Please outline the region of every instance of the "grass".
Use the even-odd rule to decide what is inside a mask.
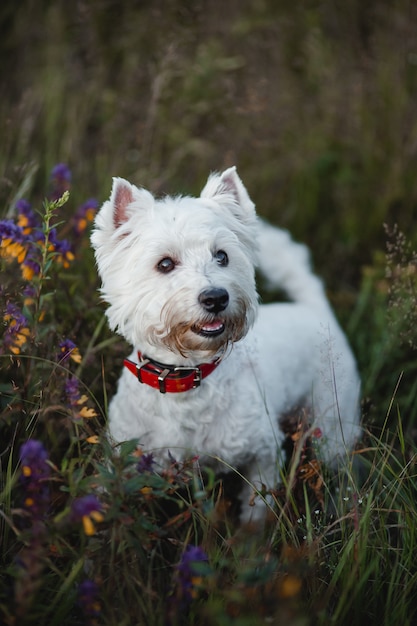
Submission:
[[[2,344],[2,438],[1,529],[4,549],[2,553],[0,607],[3,623],[94,624],[247,624],[284,621],[289,624],[342,624],[366,619],[372,623],[411,623],[415,614],[413,591],[417,574],[414,563],[416,499],[415,446],[405,431],[394,393],[378,433],[365,432],[362,444],[353,454],[351,466],[343,475],[332,475],[313,458],[306,462],[296,445],[309,445],[293,436],[294,456],[272,495],[274,502],[267,528],[263,532],[236,528],[233,512],[235,486],[223,483],[193,458],[162,470],[156,466],[151,451],[137,452],[137,441],[127,442],[117,457],[103,435],[107,400],[104,353],[121,349],[109,335],[97,307],[96,326],[91,334],[78,321],[84,299],[77,305],[74,292],[66,286],[78,258],[70,250],[83,254],[88,220],[94,213],[67,208],[71,200],[67,190],[69,171],[62,164],[52,171],[49,198],[38,216],[31,206],[19,204],[14,218],[2,221],[4,329]],[[73,325],[85,348],[64,335],[69,322]],[[361,310],[367,307],[360,301],[355,324],[360,328]],[[12,224],[20,224],[21,229],[10,235]],[[360,296],[367,302],[369,285]]]
[[[364,623],[374,624],[415,623],[416,478],[415,233],[416,56],[412,35],[417,19],[408,2],[291,3],[247,1],[223,5],[221,21],[215,3],[167,1],[122,5],[111,0],[73,3],[24,1],[18,4],[4,2],[0,8],[2,89],[0,120],[2,137],[0,191],[2,206],[0,402],[0,622],[7,624],[210,625],[285,623],[292,626]],[[363,383],[364,437],[345,476],[334,476],[319,465],[288,464],[275,491],[270,523],[263,533],[237,532],[233,516],[233,485],[223,484],[193,458],[159,472],[149,456],[137,457],[133,442],[117,458],[103,436],[107,406],[129,347],[108,332],[97,294],[97,279],[87,231],[96,205],[83,205],[93,195],[100,204],[109,194],[112,175],[122,175],[157,192],[199,192],[209,171],[236,163],[261,213],[311,245],[318,272],[325,277],[330,296],[357,355]],[[24,237],[6,242],[4,219],[30,229]],[[66,161],[72,171],[62,168],[50,178],[51,167]],[[31,209],[14,206],[21,198],[31,199]],[[38,457],[28,454],[39,441]]]

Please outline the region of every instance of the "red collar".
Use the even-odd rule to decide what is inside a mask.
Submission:
[[[162,393],[170,392],[174,393],[187,391],[195,388],[199,386],[202,379],[208,376],[220,364],[220,358],[211,363],[206,363],[200,364],[194,367],[166,365],[160,363],[152,360],[143,355],[138,350],[138,355],[139,365],[129,359],[124,359],[124,365],[138,378],[139,382],[146,384],[157,389]]]

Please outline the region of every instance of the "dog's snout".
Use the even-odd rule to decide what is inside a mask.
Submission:
[[[229,301],[229,295],[225,288],[211,288],[201,292],[199,296],[199,302],[208,312],[213,313],[218,313],[221,311],[225,310],[228,305]]]

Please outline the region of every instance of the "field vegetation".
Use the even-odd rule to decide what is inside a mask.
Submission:
[[[3,0],[0,7],[0,313],[3,319],[0,346],[0,624],[14,625],[220,625],[285,624],[289,626],[372,624],[412,626],[417,616],[415,592],[417,585],[417,375],[417,6],[407,0],[301,0],[247,0],[228,2],[165,0],[118,2],[114,0]],[[264,533],[235,528],[233,489],[192,458],[161,471],[150,450],[138,453],[135,442],[127,442],[117,457],[104,437],[108,401],[113,393],[128,346],[107,329],[89,237],[95,210],[109,196],[112,176],[122,176],[157,193],[198,193],[211,170],[221,170],[235,164],[261,214],[310,246],[316,270],[324,278],[329,295],[356,354],[362,378],[363,437],[344,476],[334,476],[311,455],[308,442],[295,431],[287,433],[293,455],[273,493],[275,503]]]

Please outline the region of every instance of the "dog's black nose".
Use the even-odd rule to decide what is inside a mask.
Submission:
[[[208,312],[213,313],[218,313],[221,311],[225,310],[228,305],[229,301],[229,295],[227,291],[223,288],[211,288],[201,292],[199,296],[199,302]]]

